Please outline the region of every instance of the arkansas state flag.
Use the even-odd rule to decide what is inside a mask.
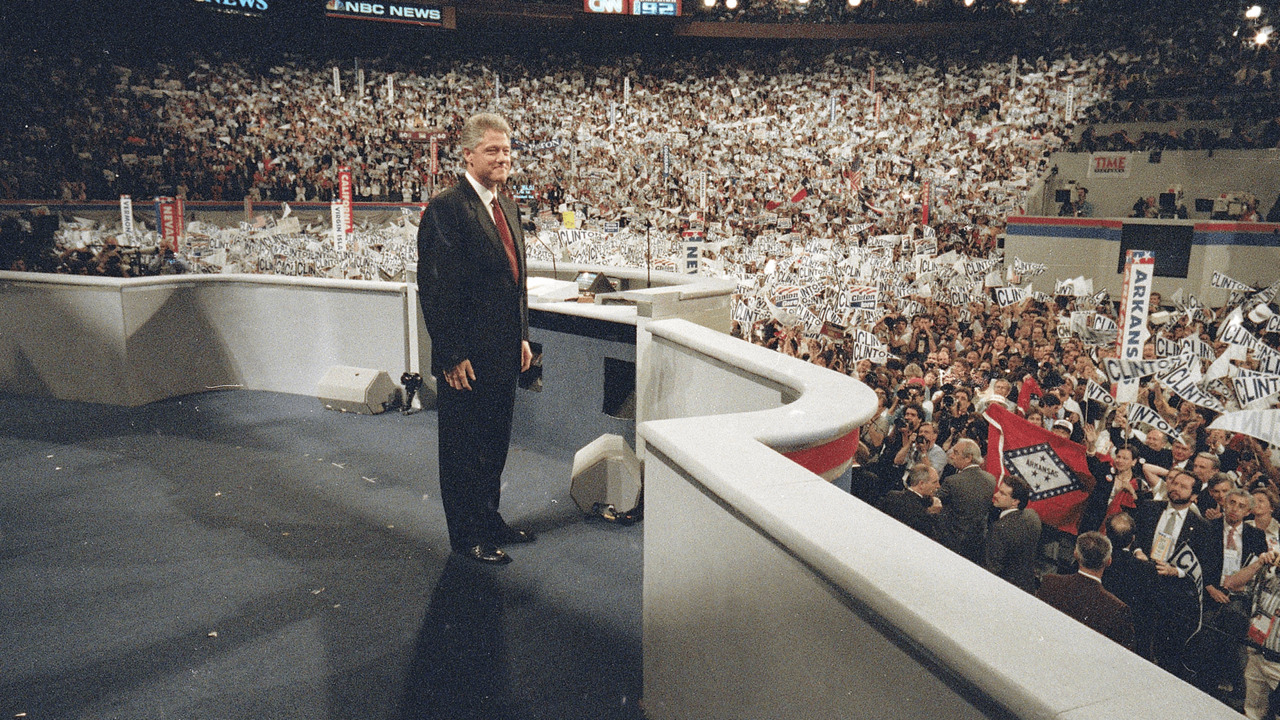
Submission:
[[[1011,475],[1019,476],[1030,485],[1032,492],[1029,506],[1037,512],[1043,523],[1076,535],[1080,517],[1094,481],[1089,469],[1083,446],[1061,437],[1020,417],[994,402],[983,413],[989,424],[988,450],[984,468],[998,479]]]
[[[1026,375],[1021,384],[1017,401],[1017,406],[1025,413],[1028,411],[1033,400],[1038,401],[1044,394],[1038,383],[1032,375]]]

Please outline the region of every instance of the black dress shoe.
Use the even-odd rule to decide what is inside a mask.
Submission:
[[[481,543],[462,550],[456,551],[464,557],[483,563],[490,564],[505,564],[510,562],[511,558],[501,549],[491,544]]]
[[[494,542],[499,545],[520,544],[532,543],[537,539],[533,532],[516,529],[509,526],[506,526],[495,533]]]

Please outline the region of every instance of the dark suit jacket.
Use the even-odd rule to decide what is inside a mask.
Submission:
[[[1199,559],[1204,570],[1205,586],[1212,585],[1221,589],[1221,575],[1223,566],[1225,546],[1223,540],[1225,519],[1221,517],[1207,522],[1206,543],[1206,556]],[[1242,524],[1241,542],[1242,546],[1241,567],[1249,563],[1251,559],[1268,551],[1265,533],[1250,525]]]
[[[519,209],[510,199],[497,195],[516,247],[520,278],[513,279],[506,250],[488,210],[464,175],[457,184],[434,197],[423,214],[418,233],[419,294],[432,346],[431,373],[439,377],[465,359],[470,359],[478,381],[519,375],[521,342],[528,338],[525,252]]]
[[[1042,578],[1040,588],[1036,594],[1038,598],[1114,641],[1130,649],[1134,648],[1134,628],[1129,607],[1114,595],[1106,590],[1101,583],[1091,578],[1076,573],[1069,575],[1046,575]]]
[[[1034,564],[1039,551],[1039,542],[1042,526],[1040,518],[1035,511],[1028,507],[1010,513],[996,520],[988,531],[986,541],[985,566],[989,571],[1028,592],[1035,592]]]
[[[936,530],[936,516],[928,514],[927,510],[932,504],[932,497],[923,497],[908,489],[891,491],[882,498],[878,505],[879,509],[883,512],[931,539],[935,538]]]
[[[983,540],[992,499],[997,485],[995,478],[979,466],[973,465],[944,478],[937,494],[944,507],[938,521],[938,540],[947,547],[976,563],[983,564]]]
[[[1206,543],[1210,540],[1207,521],[1189,509],[1186,519],[1175,543],[1175,552],[1185,543],[1191,547],[1200,562],[1206,585],[1215,584],[1214,568],[1204,565],[1210,553]],[[1158,524],[1162,514],[1167,506],[1167,501],[1141,501],[1134,512],[1135,536],[1133,547],[1150,555]],[[1194,603],[1195,593],[1194,581],[1189,578],[1177,578],[1158,576],[1153,589],[1158,592],[1177,594],[1190,597]],[[1220,559],[1215,571],[1220,572]]]
[[[1111,564],[1104,573],[1102,586],[1131,608],[1135,623],[1141,621],[1140,614],[1151,602],[1150,593],[1157,576],[1154,564],[1148,561],[1137,560],[1128,549],[1113,549]]]

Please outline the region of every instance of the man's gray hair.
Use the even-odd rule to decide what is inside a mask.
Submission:
[[[1223,497],[1224,502],[1228,497],[1241,497],[1245,502],[1247,507],[1251,507],[1253,503],[1252,493],[1242,488],[1234,487]]]
[[[490,130],[498,131],[509,138],[512,134],[510,126],[505,119],[495,113],[480,113],[470,117],[464,124],[459,140],[462,149],[473,150],[478,146],[486,132]]]
[[[983,461],[981,450],[977,442],[970,438],[962,438],[954,446],[961,455],[970,459],[973,464],[981,465]]]
[[[927,481],[931,476],[933,468],[928,462],[921,462],[910,468],[907,479],[907,483],[908,487],[915,487],[921,483]]]
[[[1084,532],[1078,537],[1075,550],[1076,557],[1081,567],[1091,570],[1101,570],[1105,568],[1106,562],[1112,556],[1112,545],[1109,539],[1101,533],[1096,531]]]

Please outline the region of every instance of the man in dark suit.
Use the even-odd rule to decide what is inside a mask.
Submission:
[[[1015,476],[1001,478],[990,504],[1000,510],[1000,515],[987,532],[984,566],[992,573],[1030,593],[1037,591],[1034,570],[1042,527],[1041,520],[1035,511],[1027,507],[1032,490],[1025,481]]]
[[[500,481],[509,445],[515,391],[519,373],[529,367],[532,358],[528,341],[526,275],[523,239],[518,207],[498,192],[509,176],[511,163],[510,126],[498,115],[480,114],[467,119],[459,139],[467,171],[458,184],[433,198],[422,216],[418,236],[420,297],[432,345],[431,372],[444,382],[437,382],[440,485],[452,550],[483,563],[504,563],[510,560],[500,546],[533,541],[532,534],[509,527],[498,512]]]
[[[1107,537],[1098,532],[1085,532],[1078,536],[1074,553],[1078,567],[1077,573],[1069,575],[1046,574],[1036,595],[1043,601],[1129,649],[1133,649],[1134,631],[1130,609],[1126,604],[1103,587],[1102,578],[1112,559],[1112,545]]]
[[[978,564],[982,564],[984,555],[984,537],[992,497],[996,489],[996,478],[981,468],[981,450],[973,440],[966,438],[955,443],[948,456],[950,463],[959,470],[943,479],[937,495],[943,506],[938,522],[938,540],[948,548]]]
[[[1235,488],[1228,491],[1220,501],[1222,516],[1208,522],[1206,556],[1201,562],[1205,572],[1204,629],[1200,636],[1204,641],[1198,645],[1198,654],[1202,662],[1196,683],[1211,695],[1221,689],[1241,687],[1242,669],[1238,647],[1244,641],[1251,609],[1251,598],[1244,592],[1232,593],[1225,589],[1225,580],[1268,551],[1266,536],[1262,531],[1243,522],[1252,507],[1252,498],[1246,490]]]
[[[926,461],[917,464],[910,469],[908,476],[908,487],[904,490],[891,491],[882,498],[878,506],[881,511],[933,540],[936,534],[935,521],[941,505],[934,496],[939,487],[938,472]]]
[[[1126,511],[1106,519],[1106,535],[1112,546],[1111,562],[1103,575],[1103,587],[1128,606],[1134,629],[1134,651],[1150,661],[1154,617],[1152,605],[1152,589],[1157,577],[1155,564],[1147,560],[1145,553],[1134,548],[1135,527],[1133,517]]]
[[[1200,606],[1200,591],[1194,578],[1195,570],[1200,569],[1202,578],[1213,578],[1212,569],[1201,569],[1188,561],[1190,550],[1197,559],[1208,557],[1209,532],[1207,522],[1191,510],[1196,479],[1188,472],[1173,470],[1166,477],[1167,501],[1141,501],[1135,511],[1136,535],[1135,540],[1136,550],[1155,563],[1157,577],[1152,589],[1152,607],[1155,611],[1153,642],[1153,658],[1161,666],[1185,679],[1189,677],[1185,647],[1186,642],[1199,624]]]

